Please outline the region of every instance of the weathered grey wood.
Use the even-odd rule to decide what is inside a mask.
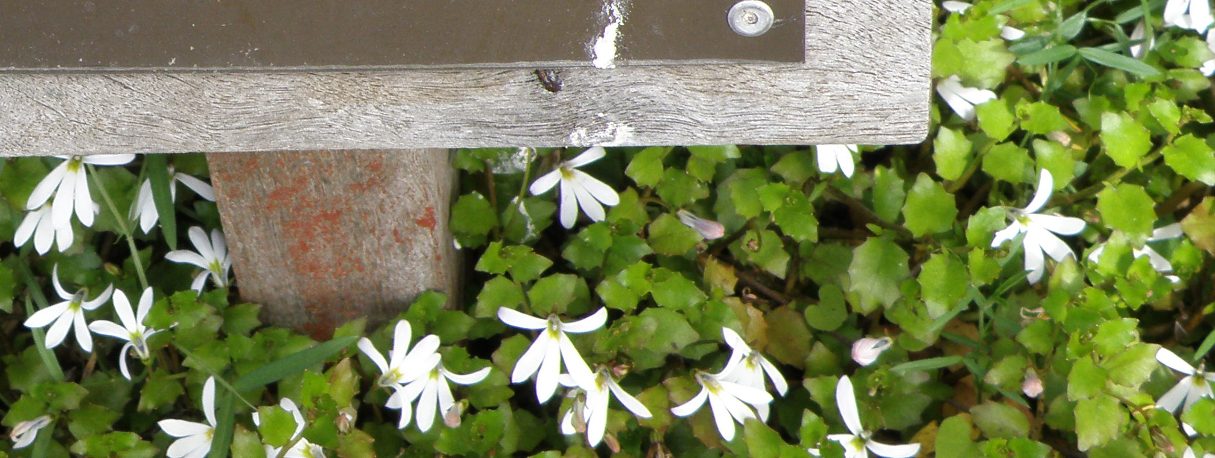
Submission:
[[[689,66],[562,70],[563,90],[553,93],[545,90],[530,70],[413,71],[396,73],[289,74],[4,75],[0,81],[0,155],[207,151],[240,151],[563,145],[901,143],[919,142],[926,136],[930,93],[931,2],[927,0],[809,0],[807,8],[806,64],[794,65]]]
[[[419,292],[431,289],[457,294],[458,260],[448,228],[448,213],[455,175],[446,150],[415,151],[326,151],[207,154],[241,299],[265,305],[262,313],[269,323],[295,328],[320,338],[327,337],[336,326],[363,315],[373,322],[385,320],[404,310]]]

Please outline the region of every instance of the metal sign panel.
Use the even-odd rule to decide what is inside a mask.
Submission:
[[[732,0],[255,0],[0,0],[0,70],[22,72],[73,71],[77,72],[222,70],[227,71],[341,70],[454,67],[562,67],[687,63],[803,62],[805,57],[805,0],[765,0],[761,3]],[[758,3],[771,8],[771,27],[758,36],[747,36],[743,27],[770,19],[753,15],[731,16],[731,11],[738,3]]]

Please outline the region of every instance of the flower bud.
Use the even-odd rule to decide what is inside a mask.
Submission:
[[[336,426],[340,434],[347,434],[353,427],[357,419],[357,411],[348,405],[347,407],[340,409],[335,419]]]
[[[1034,370],[1030,369],[1027,372],[1024,380],[1022,384],[1022,390],[1025,395],[1031,398],[1036,398],[1041,395],[1044,389],[1043,383]]]
[[[685,210],[678,210],[677,215],[682,223],[691,228],[701,235],[705,240],[712,240],[720,238],[724,236],[724,226],[716,221],[701,218]]]
[[[859,340],[854,343],[851,354],[854,361],[863,366],[868,366],[877,360],[881,353],[888,349],[892,343],[892,339],[888,337],[874,338],[865,337]]]

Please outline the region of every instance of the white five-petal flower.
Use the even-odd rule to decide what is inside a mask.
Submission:
[[[74,233],[70,223],[61,227],[56,227],[53,222],[52,209],[52,203],[47,202],[37,209],[28,211],[15,233],[14,242],[16,246],[22,246],[33,237],[35,250],[40,254],[48,253],[53,244],[57,244],[58,250],[62,252],[70,247],[74,238]]]
[[[854,154],[858,153],[858,149],[857,145],[829,144],[831,145],[816,145],[816,157],[819,170],[823,173],[833,173],[838,170],[845,176],[850,178],[853,174],[855,169]]]
[[[491,368],[487,367],[469,374],[460,374],[449,371],[444,368],[440,359],[423,377],[409,383],[419,388],[406,388],[410,393],[419,392],[416,416],[416,422],[420,431],[427,432],[433,425],[437,410],[446,420],[453,413],[456,403],[448,382],[452,382],[466,386],[478,383],[485,379],[489,374]],[[401,400],[409,402],[406,398]]]
[[[757,351],[753,350],[739,334],[732,329],[723,327],[722,332],[725,342],[732,348],[732,352],[722,373],[722,380],[734,382],[766,392],[765,375],[772,383],[779,395],[784,396],[788,389],[787,382],[777,367]],[[767,402],[752,404],[760,420],[766,422],[769,414],[769,406]]]
[[[407,426],[412,418],[411,403],[419,394],[423,385],[409,383],[424,377],[430,369],[439,363],[440,356],[436,352],[440,342],[437,336],[429,335],[419,340],[411,352],[409,346],[412,332],[410,323],[404,319],[395,324],[392,348],[385,359],[370,340],[364,337],[359,340],[358,347],[380,370],[382,375],[377,381],[377,385],[395,390],[386,403],[386,408],[403,410],[397,427],[402,428]]]
[[[99,208],[91,199],[85,165],[124,165],[134,160],[134,154],[116,154],[110,155],[76,156],[57,156],[65,160],[51,171],[32,191],[26,203],[26,210],[32,210],[40,208],[54,197],[52,203],[52,221],[57,229],[70,228],[70,218],[74,212],[84,226],[91,227]]]
[[[222,288],[228,286],[228,278],[231,265],[231,260],[227,251],[226,241],[221,231],[217,229],[212,230],[209,240],[203,228],[195,226],[188,229],[188,235],[197,252],[193,252],[186,250],[178,250],[167,253],[164,257],[173,262],[190,264],[204,269],[194,277],[191,288],[197,292],[201,292],[209,276],[217,288]]]
[[[556,315],[551,315],[546,319],[531,316],[509,308],[499,307],[498,316],[501,321],[510,326],[523,329],[541,331],[536,339],[515,364],[511,378],[511,383],[521,383],[536,374],[535,388],[538,401],[543,403],[550,399],[557,389],[563,362],[565,368],[578,386],[589,387],[595,383],[593,374],[566,333],[578,334],[591,332],[606,325],[607,313],[606,308],[601,308],[591,315],[583,319],[567,323],[560,321]]]
[[[1157,272],[1168,274],[1173,272],[1173,266],[1167,259],[1150,247],[1147,243],[1180,238],[1183,234],[1180,223],[1174,223],[1155,229],[1142,247],[1132,249],[1133,258],[1137,259],[1143,257],[1149,258],[1150,263]],[[1098,262],[1105,249],[1105,243],[1101,243],[1090,252],[1088,259],[1092,262]],[[1175,283],[1180,281],[1180,278],[1172,275],[1167,275],[1166,278]]]
[[[13,428],[10,433],[10,439],[14,442],[13,449],[20,449],[29,446],[36,438],[39,431],[52,423],[51,419],[48,415],[43,415],[31,420],[19,422]]]
[[[628,393],[619,385],[606,368],[601,368],[595,375],[594,384],[576,388],[585,394],[585,400],[577,399],[561,419],[561,432],[566,435],[576,434],[584,425],[588,444],[595,447],[602,441],[605,435],[609,402],[612,395],[626,408],[638,417],[646,419],[651,418],[652,414],[645,405]],[[569,377],[563,377],[562,384],[568,386],[576,386]]]
[[[1215,19],[1212,15],[1209,0],[1167,0],[1163,16],[1165,25],[1189,29],[1202,33],[1215,24]]]
[[[158,219],[159,215],[154,202],[150,179],[146,179],[141,185],[135,202],[130,211],[130,218],[139,221],[141,230],[146,234],[153,228]],[[170,165],[169,170],[169,188],[171,201],[176,201],[176,184],[180,182],[200,197],[213,202],[216,200],[213,187],[209,184],[197,178],[181,172],[176,172]]]
[[[294,401],[284,397],[279,403],[279,407],[291,414],[295,423],[296,427],[289,441],[295,441],[283,456],[287,458],[324,458],[324,453],[321,447],[310,442],[306,439],[300,437],[306,425],[301,411]],[[268,445],[264,445],[266,457],[277,457],[282,451],[281,447],[277,448]],[[255,425],[260,427],[260,414],[256,411],[251,414]]]
[[[1167,392],[1156,402],[1157,406],[1171,413],[1176,413],[1179,407],[1183,407],[1182,411],[1187,410],[1202,397],[1215,397],[1212,391],[1211,382],[1215,381],[1215,373],[1204,372],[1195,368],[1170,350],[1161,347],[1156,354],[1156,359],[1164,365],[1186,376]]]
[[[708,400],[719,433],[727,441],[733,440],[736,429],[735,422],[743,425],[748,418],[757,418],[752,406],[770,403],[774,399],[766,391],[735,382],[725,380],[722,374],[714,374],[703,372],[696,372],[695,378],[702,388],[694,397],[685,403],[671,409],[672,414],[685,418],[696,412]]]
[[[864,458],[868,456],[866,449],[881,457],[890,458],[906,458],[915,456],[919,452],[920,444],[893,445],[875,441],[871,438],[872,432],[864,430],[861,424],[854,389],[848,376],[843,376],[839,381],[836,388],[836,399],[839,410],[846,427],[851,434],[829,434],[826,439],[839,443],[845,450],[845,458]],[[822,456],[818,449],[809,449],[810,453],[815,456]]]
[[[1029,272],[1028,280],[1031,284],[1036,283],[1041,279],[1045,271],[1045,255],[1059,262],[1068,257],[1075,257],[1071,248],[1054,234],[1073,235],[1080,233],[1085,227],[1085,222],[1078,218],[1038,213],[1046,204],[1053,190],[1053,178],[1048,170],[1042,169],[1037,189],[1029,205],[1025,209],[1012,210],[1013,222],[1004,229],[996,233],[991,244],[991,248],[997,248],[1007,241],[1014,240],[1018,235],[1025,234],[1022,242],[1024,250],[1024,269]]]
[[[577,168],[595,161],[605,156],[605,150],[601,147],[592,147],[574,158],[560,163],[556,169],[542,176],[530,185],[529,192],[535,196],[544,193],[560,183],[560,195],[559,218],[563,228],[572,228],[577,219],[578,207],[595,222],[603,221],[606,216],[603,206],[616,206],[619,202],[619,196],[611,187]]]
[[[116,338],[127,342],[120,351],[120,370],[124,377],[131,381],[127,363],[127,357],[130,351],[134,351],[138,358],[146,362],[150,357],[150,352],[145,340],[160,331],[148,328],[143,324],[153,304],[153,294],[151,288],[146,288],[140,297],[137,313],[133,313],[131,305],[125,294],[120,290],[116,290],[113,295],[113,302],[115,310],[122,325],[106,320],[99,320],[89,324],[89,329],[95,333]]]
[[[87,300],[87,290],[81,290],[74,293],[69,293],[62,287],[57,274],[57,264],[53,269],[52,281],[56,292],[63,301],[40,310],[31,315],[23,324],[29,328],[39,328],[51,325],[45,337],[45,347],[54,348],[64,341],[70,328],[74,328],[74,332],[77,342],[84,351],[92,352],[92,338],[84,315],[84,311],[92,311],[108,301],[113,290],[113,285],[109,286],[99,295],[92,300]]]
[[[891,347],[893,340],[889,337],[874,338],[866,337],[854,342],[851,352],[852,359],[862,366],[867,366],[875,362],[882,353]]]
[[[966,87],[962,85],[959,77],[955,75],[939,81],[936,87],[937,92],[960,117],[967,121],[973,121],[975,117],[975,106],[997,99],[997,94],[989,90]]]
[[[167,434],[178,439],[171,444],[166,452],[167,456],[171,458],[204,458],[210,450],[215,428],[217,424],[215,416],[215,383],[213,377],[209,377],[204,384],[202,394],[202,404],[207,424],[175,419],[159,420],[158,425]]]

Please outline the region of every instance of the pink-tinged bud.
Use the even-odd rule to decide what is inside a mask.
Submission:
[[[851,354],[853,360],[862,366],[867,366],[875,362],[881,354],[890,347],[892,343],[892,339],[888,337],[874,338],[865,337],[859,340],[854,343]]]
[[[1025,395],[1031,398],[1036,398],[1041,395],[1044,389],[1043,383],[1034,370],[1028,370],[1022,385],[1022,390]]]
[[[1063,131],[1054,131],[1047,134],[1047,138],[1057,142],[1066,147],[1071,145],[1072,139],[1070,135]]]
[[[462,403],[456,403],[445,413],[443,418],[446,425],[451,428],[456,428],[460,426],[462,422],[462,418],[461,417],[463,409]]]
[[[685,210],[678,210],[677,215],[682,223],[691,228],[701,235],[705,240],[712,240],[720,238],[724,236],[724,226],[716,221],[701,218]]]
[[[352,429],[357,419],[357,411],[351,407],[348,406],[340,410],[335,419],[335,423],[338,430],[341,434],[346,434]]]

